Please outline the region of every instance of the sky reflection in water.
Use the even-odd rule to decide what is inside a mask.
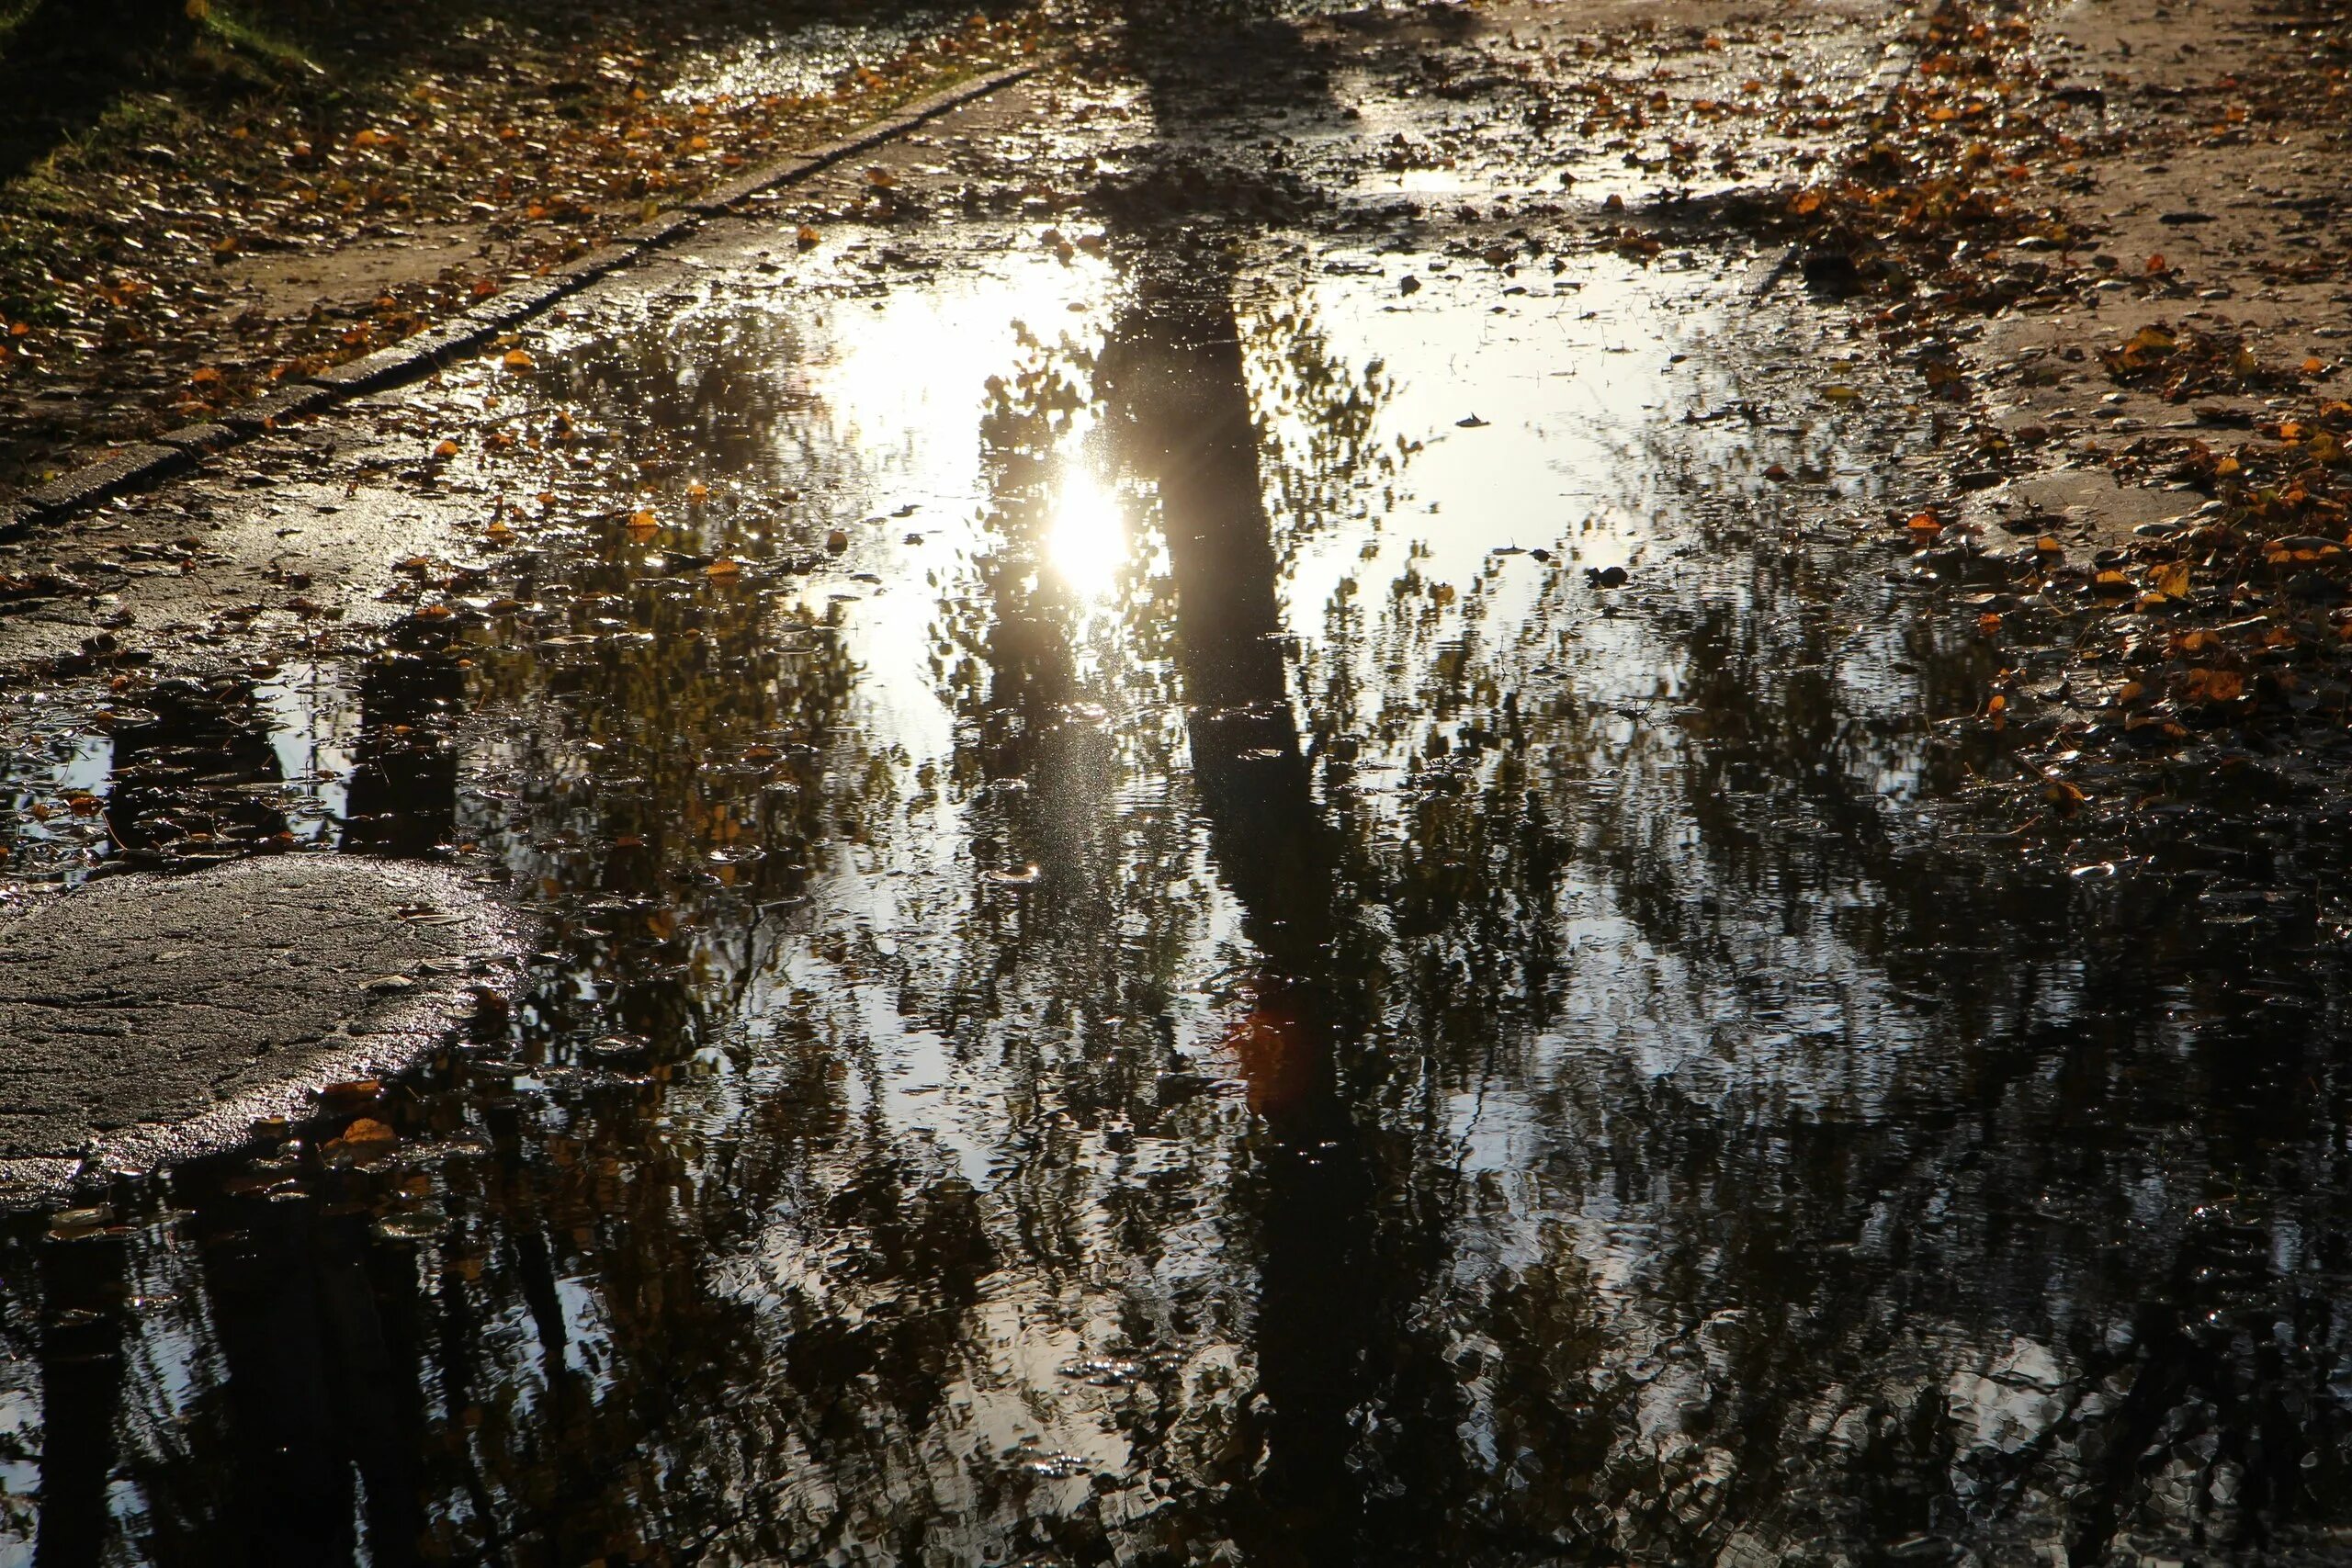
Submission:
[[[1258,246],[1164,267],[1058,261],[1022,228],[919,288],[867,286],[855,252],[828,249],[780,288],[740,256],[606,294],[540,344],[529,385],[479,367],[443,395],[531,424],[560,406],[608,442],[481,485],[552,492],[570,525],[519,569],[537,625],[489,622],[401,677],[286,670],[254,698],[287,781],[317,772],[314,811],[382,820],[345,846],[468,841],[558,922],[514,1032],[424,1074],[402,1129],[419,1153],[325,1205],[196,1181],[109,1254],[17,1241],[6,1309],[29,1347],[74,1298],[141,1301],[97,1359],[21,1358],[6,1410],[49,1399],[51,1435],[8,1482],[71,1507],[69,1461],[143,1554],[180,1562],[200,1539],[385,1562],[419,1532],[444,1556],[1012,1562],[1771,1561],[1771,1552],[2020,1551],[2238,1531],[2258,1506],[2306,1551],[2344,1520],[2309,1487],[2342,1467],[2341,1115],[2315,1091],[2281,1102],[2241,1043],[2326,1083],[2325,1007],[2249,1025],[2245,994],[2290,987],[2233,931],[2183,924],[2176,900],[1988,874],[1938,838],[1962,764],[1928,747],[1928,722],[1982,678],[1968,641],[1905,609],[1834,531],[1925,437],[1908,420],[1716,421],[1737,400],[1789,405],[1822,345],[1785,321],[1724,347],[1736,304],[1713,276],[1591,259],[1517,296],[1449,272],[1401,304],[1396,257]],[[453,713],[446,760],[387,746],[393,716]],[[1827,468],[1834,491],[1768,483],[1771,462]],[[57,1425],[74,1376],[106,1420]],[[1582,569],[1623,563],[1629,589],[1593,589]]]

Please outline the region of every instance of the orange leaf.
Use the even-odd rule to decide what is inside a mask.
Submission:
[[[2190,702],[2219,704],[2235,700],[2244,692],[2244,678],[2235,671],[2199,667],[2188,671],[2186,697]]]

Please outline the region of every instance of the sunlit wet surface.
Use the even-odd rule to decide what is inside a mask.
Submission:
[[[1938,434],[1931,412],[1823,401],[1825,378],[1868,380],[1832,321],[1754,306],[1747,256],[1482,254],[1280,223],[1183,244],[1040,217],[922,231],[759,229],[591,296],[565,320],[384,409],[379,468],[462,437],[422,488],[461,528],[404,568],[390,644],[165,694],[96,728],[11,711],[11,863],[28,887],[151,860],[300,847],[450,858],[550,918],[523,1005],[395,1091],[396,1154],[322,1173],[295,1147],[124,1190],[118,1234],[27,1224],[0,1261],[0,1471],[22,1541],[113,1542],[111,1561],[367,1561],[1076,1562],[2038,1562],[2331,1553],[2340,1546],[2352,1363],[2338,1311],[2346,1189],[2335,954],[2280,948],[2264,868],[2317,846],[2185,841],[2177,865],[2030,875],[1974,836],[1964,754],[1935,739],[1991,669],[1966,629],[1904,597],[1858,527]]]

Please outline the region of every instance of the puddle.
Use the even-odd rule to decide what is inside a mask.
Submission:
[[[2346,1451],[2337,955],[2280,945],[2311,911],[2261,879],[2327,844],[2184,843],[2178,863],[2067,879],[2026,874],[1973,838],[1966,755],[1938,738],[1991,671],[1974,639],[1891,583],[1870,539],[1939,433],[1932,411],[1823,400],[1822,373],[1867,378],[1833,321],[1753,309],[1742,257],[1468,256],[1283,226],[1189,244],[1004,218],[936,235],[836,225],[808,254],[768,231],[597,292],[528,340],[528,370],[489,360],[387,407],[368,472],[465,437],[420,488],[464,525],[400,573],[390,643],[182,694],[102,734],[11,713],[11,870],[36,878],[221,843],[446,857],[548,914],[547,943],[505,1034],[458,1046],[400,1089],[395,1154],[334,1169],[297,1147],[125,1188],[121,1223],[64,1241],[28,1223],[0,1247],[1,1423],[39,1462],[0,1468],[20,1540],[80,1529],[160,1562],[224,1539],[265,1560],[808,1562],[1990,1561],[2200,1538],[2324,1558]]]
[[[686,104],[719,97],[746,98],[772,96],[812,96],[833,88],[844,74],[879,61],[887,61],[933,36],[940,25],[937,15],[917,14],[881,19],[823,20],[793,24],[772,33],[736,40],[688,64],[664,96],[667,101]]]

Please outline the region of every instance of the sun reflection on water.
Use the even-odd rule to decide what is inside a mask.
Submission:
[[[1076,471],[1066,478],[1056,502],[1045,541],[1046,556],[1056,575],[1074,596],[1092,604],[1106,601],[1117,592],[1122,568],[1128,558],[1131,539],[1118,496],[1092,475]]]

